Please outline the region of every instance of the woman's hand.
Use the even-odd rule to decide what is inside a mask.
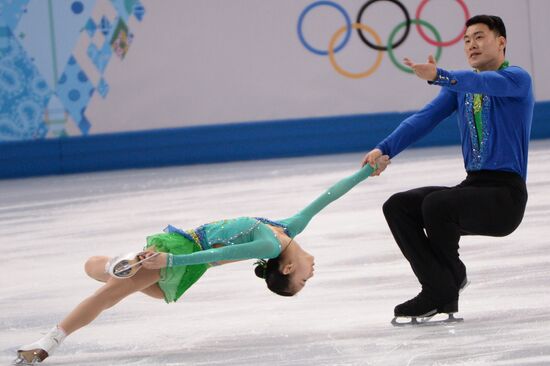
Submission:
[[[376,159],[376,163],[377,169],[373,172],[372,176],[379,176],[386,168],[390,163],[391,165],[391,161],[388,155],[383,155]]]
[[[138,254],[139,259],[141,260],[145,259],[141,264],[144,268],[149,269],[159,269],[167,267],[167,255],[166,253],[150,251],[145,251]]]
[[[362,162],[362,168],[367,164],[376,169],[370,176],[378,176],[386,169],[387,165],[391,164],[391,161],[388,155],[384,155],[380,149],[374,149],[366,154]]]

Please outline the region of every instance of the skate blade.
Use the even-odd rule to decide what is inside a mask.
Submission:
[[[139,260],[138,254],[134,259],[127,260],[129,259],[124,259],[122,260],[114,266],[112,275],[116,278],[128,278],[134,276],[141,267],[141,263],[145,261],[155,257],[161,253],[157,252],[149,257],[144,259]]]
[[[392,325],[397,327],[412,326],[423,326],[446,325],[451,325],[455,323],[459,323],[465,320],[462,318],[455,318],[453,313],[449,313],[447,319],[435,320],[431,320],[436,314],[424,317],[414,317],[406,318],[410,321],[401,322],[397,319],[403,318],[405,317],[394,317],[391,322]]]
[[[32,350],[18,351],[18,357],[13,361],[12,365],[34,365],[37,363],[41,362],[48,357],[48,353],[44,350],[40,349],[34,349]]]
[[[125,278],[129,278],[136,274],[138,270],[139,270],[141,266],[137,265],[136,261],[124,260],[114,266],[112,274],[110,273],[112,277],[121,279]]]

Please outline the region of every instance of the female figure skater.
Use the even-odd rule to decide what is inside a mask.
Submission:
[[[169,225],[163,233],[148,237],[145,251],[129,257],[111,259],[104,256],[90,257],[85,264],[85,271],[92,278],[105,283],[92,295],[84,300],[57,325],[38,341],[19,347],[14,365],[32,365],[49,357],[68,335],[90,323],[102,312],[110,308],[129,295],[139,291],[158,299],[163,299],[168,303],[177,301],[190,286],[195,283],[210,266],[248,259],[269,258],[268,262],[260,260],[255,270],[256,275],[264,279],[269,289],[282,296],[292,296],[301,290],[313,275],[314,257],[301,248],[293,238],[302,232],[314,215],[369,176],[380,174],[390,162],[386,155],[377,159],[375,166],[366,165],[354,174],[338,182],[305,208],[290,218],[274,221],[262,218],[242,217],[209,223],[192,230],[184,231]]]

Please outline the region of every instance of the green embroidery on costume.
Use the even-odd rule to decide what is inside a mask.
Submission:
[[[482,95],[480,94],[474,94],[474,102],[473,106],[474,112],[474,118],[476,129],[478,140],[478,144],[481,145],[482,135],[482,118],[481,114],[482,104]]]
[[[473,106],[474,116],[475,123],[478,140],[479,145],[481,145],[482,137],[482,113],[481,115],[482,107],[482,94],[474,94]],[[509,61],[505,60],[499,68],[498,70],[501,70],[509,66]]]

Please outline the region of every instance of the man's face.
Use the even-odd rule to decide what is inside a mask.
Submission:
[[[486,24],[480,23],[469,26],[466,31],[464,37],[464,49],[468,62],[472,67],[481,71],[494,69],[499,67],[504,57],[503,51],[506,45],[506,39],[501,36],[497,36]]]

